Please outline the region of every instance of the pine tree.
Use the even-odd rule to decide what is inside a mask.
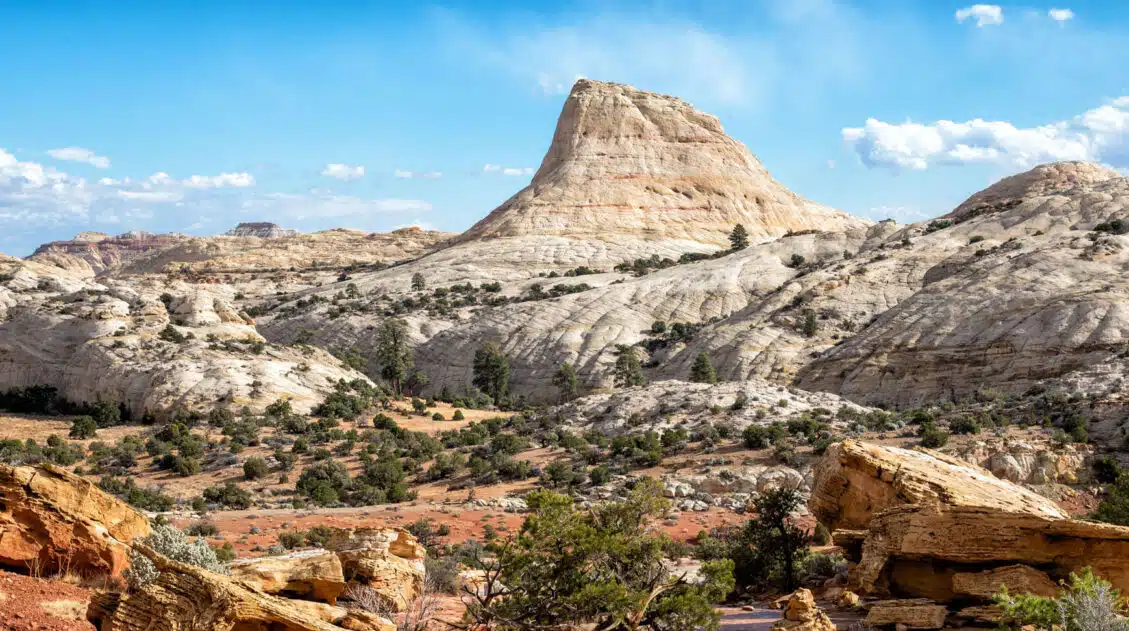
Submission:
[[[473,385],[493,399],[496,405],[500,405],[509,392],[509,379],[510,375],[508,361],[498,344],[493,342],[488,342],[475,352],[473,363]]]
[[[417,291],[422,291],[426,289],[426,282],[422,274],[418,272],[413,274],[411,281],[411,286],[412,290]]]
[[[642,367],[633,347],[625,347],[620,349],[620,354],[616,362],[614,370],[614,379],[616,387],[627,387],[643,385],[646,382],[642,372]]]
[[[380,325],[376,351],[381,376],[392,388],[396,395],[402,394],[404,381],[408,376],[414,364],[406,323],[399,319],[387,319]]]
[[[729,238],[731,245],[731,250],[739,250],[744,249],[749,246],[748,233],[743,224],[737,224],[730,233]]]
[[[553,385],[557,388],[561,402],[569,401],[578,395],[578,381],[576,371],[572,364],[568,363],[562,363],[553,379]]]
[[[697,383],[702,383],[713,384],[717,382],[717,374],[710,360],[709,355],[705,352],[701,352],[697,357],[691,368],[690,375],[690,381]]]

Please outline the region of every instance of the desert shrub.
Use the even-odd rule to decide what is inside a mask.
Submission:
[[[79,416],[72,421],[72,425],[68,435],[73,439],[87,439],[95,437],[98,425],[94,418],[90,416]]]
[[[948,442],[949,434],[940,428],[932,421],[928,421],[921,426],[920,441],[922,447],[934,449],[942,447]]]
[[[244,462],[243,467],[244,478],[247,480],[256,480],[264,477],[269,473],[269,468],[264,458],[255,456],[249,458]]]
[[[1064,583],[1056,600],[1029,594],[1010,594],[1004,586],[994,599],[1002,614],[1002,623],[1005,628],[1017,628],[1031,626],[1038,629],[1060,629],[1064,631],[1129,631],[1129,621],[1125,619],[1126,610],[1119,592],[1108,582],[1095,575],[1089,567],[1078,573],[1071,573],[1069,581]]]
[[[749,449],[762,449],[769,446],[771,439],[770,433],[766,427],[757,425],[750,425],[743,430],[742,435],[745,447]]]
[[[239,487],[232,482],[227,482],[221,487],[209,487],[204,489],[202,495],[206,502],[215,504],[219,504],[225,507],[238,510],[249,508],[251,505],[251,494],[247,491]]]
[[[218,526],[210,522],[202,522],[193,523],[184,529],[184,533],[189,536],[201,536],[206,537],[215,536],[219,534]]]
[[[465,419],[465,416],[462,410],[456,410],[453,414],[452,419],[456,421],[460,421]]]
[[[949,429],[952,434],[978,434],[981,430],[980,426],[973,418],[966,416],[961,416],[950,421],[949,425]]]
[[[170,510],[174,503],[174,499],[156,487],[142,488],[137,485],[134,479],[130,477],[123,478],[107,476],[100,480],[99,485],[103,490],[125,501],[136,508],[156,512],[162,512]]]
[[[1096,458],[1092,463],[1092,468],[1095,479],[1099,482],[1107,484],[1117,481],[1122,472],[1122,470],[1114,457],[1106,455]]]
[[[302,546],[305,538],[304,532],[296,531],[286,531],[278,534],[278,539],[279,545],[288,550],[297,548]]]
[[[228,563],[236,559],[237,555],[233,545],[229,542],[224,542],[221,546],[212,548],[213,551],[217,559],[220,563]]]
[[[229,571],[219,560],[214,552],[202,538],[191,539],[178,529],[169,525],[157,525],[153,529],[152,533],[140,541],[156,552],[170,559],[226,575]],[[130,551],[130,568],[125,571],[124,575],[131,589],[136,590],[153,581],[159,573],[154,565],[145,557],[138,552]]]

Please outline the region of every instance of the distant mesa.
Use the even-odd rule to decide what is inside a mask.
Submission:
[[[300,235],[297,230],[282,228],[276,224],[269,222],[242,222],[232,229],[225,233],[225,236],[242,237],[275,238],[279,238],[294,237]]]
[[[529,235],[557,236],[608,241],[663,241],[728,246],[727,236],[735,224],[742,223],[753,237],[779,237],[790,231],[814,230],[835,231],[868,225],[866,221],[804,199],[775,180],[745,146],[726,135],[718,119],[677,98],[640,90],[626,85],[582,79],[575,84],[564,105],[550,147],[531,183],[459,237],[460,241]]]

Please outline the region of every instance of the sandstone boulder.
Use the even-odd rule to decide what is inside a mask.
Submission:
[[[1122,591],[1129,588],[1129,527],[1011,512],[979,507],[948,507],[940,511],[936,507],[907,505],[891,508],[875,518],[863,547],[861,559],[852,572],[850,581],[865,593],[897,592],[922,595],[928,590],[953,590],[954,568],[989,567],[1011,564],[1023,564],[1047,569],[1052,578],[1065,578],[1070,572],[1089,567]],[[923,568],[916,575],[933,575],[930,583],[914,585],[899,579],[904,565]]]
[[[424,561],[426,554],[424,547],[407,531],[399,528],[357,528],[353,529],[338,529],[330,536],[326,548],[336,553],[340,560],[347,580],[361,583],[369,586],[386,599],[393,611],[405,611],[421,592],[425,577]]]
[[[950,506],[977,506],[1056,519],[1066,518],[1067,514],[1050,500],[993,476],[989,471],[947,455],[926,450],[910,450],[849,440],[831,446],[815,467],[813,485],[809,508],[819,521],[830,528],[864,529],[875,515],[888,508],[904,504]]]
[[[871,627],[900,626],[910,629],[939,629],[943,627],[948,612],[947,608],[925,599],[909,599],[905,600],[894,600],[878,601],[870,604],[866,619],[865,624]]]
[[[817,606],[811,591],[807,589],[799,589],[789,597],[784,609],[783,619],[774,623],[772,629],[776,631],[834,631],[836,628],[834,624]]]
[[[1058,594],[1058,586],[1043,572],[1025,565],[1011,565],[973,573],[962,572],[954,574],[952,578],[953,590],[956,594],[974,596],[985,599],[990,599],[1004,587],[1012,594],[1030,594],[1052,598]]]
[[[282,555],[236,560],[230,564],[231,576],[266,593],[282,595],[334,604],[346,587],[342,565],[337,555],[331,551],[316,549]]]
[[[850,586],[864,594],[921,597],[943,602],[972,598],[987,599],[1004,584],[1014,591],[1050,595],[1056,593],[1053,582],[1087,566],[1122,590],[1129,589],[1129,528],[1070,519],[1053,502],[996,477],[980,468],[928,450],[912,451],[849,440],[829,448],[823,460],[817,464],[809,508],[825,524],[853,529],[836,538],[858,562],[850,571]],[[861,548],[855,548],[859,528],[866,528]]]
[[[117,576],[128,566],[128,541],[150,534],[150,525],[144,516],[125,503],[104,492],[91,482],[54,466],[17,467],[0,464],[0,566],[44,574],[71,572],[89,576],[107,574]]]
[[[95,598],[87,612],[88,619],[103,631],[260,631],[339,631],[344,628],[359,631],[390,631],[395,627],[392,623],[367,614],[359,614],[323,603],[291,600],[266,594],[237,580],[190,565],[168,559],[137,543],[134,548],[152,561],[160,573],[155,580],[134,593],[122,596],[115,603],[113,598]]]

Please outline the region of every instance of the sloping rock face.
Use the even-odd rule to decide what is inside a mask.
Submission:
[[[226,236],[243,237],[252,237],[268,239],[273,238],[293,237],[299,234],[297,230],[289,229],[284,229],[276,224],[268,222],[242,222],[232,229],[225,233]]]
[[[994,478],[987,471],[934,452],[908,450],[849,441],[831,447],[816,468],[809,508],[824,525],[853,531],[835,541],[864,538],[861,547],[847,545],[857,562],[850,575],[851,586],[864,594],[922,598],[966,604],[987,603],[1002,584],[1018,592],[1045,594],[1053,590],[1053,581],[1064,579],[1069,573],[1089,567],[1120,589],[1129,588],[1129,528],[1071,519],[1049,501],[1008,482]]]
[[[346,587],[341,561],[333,552],[317,549],[281,555],[236,560],[229,565],[232,578],[240,580],[269,594],[278,594],[334,604]]]
[[[392,631],[396,626],[390,622],[362,612],[358,616],[348,610],[323,604],[271,596],[225,576],[165,558],[142,545],[136,548],[155,564],[160,573],[157,579],[132,594],[126,595],[116,602],[106,598],[95,598],[87,612],[88,619],[104,631],[150,631],[156,629],[175,631],[337,631],[344,629],[364,631]]]
[[[398,528],[357,528],[353,529],[338,529],[330,536],[326,548],[336,553],[341,561],[346,579],[367,585],[388,601],[392,611],[405,611],[421,592],[424,584],[426,550],[409,532]]]
[[[1129,179],[1087,163],[1058,163],[1009,178],[976,195],[944,219],[903,229],[891,239],[908,239],[911,244],[867,265],[866,277],[891,283],[886,294],[899,294],[896,302],[863,330],[802,368],[796,383],[802,388],[833,391],[861,403],[912,406],[935,400],[958,400],[988,388],[1019,395],[1036,385],[1054,387],[1109,361],[1113,363],[1100,377],[1073,381],[1073,385],[1101,393],[1128,373],[1121,352],[1129,338],[1129,311],[1124,300],[1129,262],[1129,236],[1094,229],[1129,217]],[[835,290],[813,302],[813,306],[850,298]],[[856,263],[840,272],[857,279],[860,269]]]
[[[173,408],[209,410],[218,404],[261,409],[280,398],[291,399],[294,407],[305,412],[321,402],[339,380],[366,379],[324,351],[313,348],[279,347],[266,344],[251,320],[235,306],[234,289],[223,285],[201,285],[154,278],[96,281],[82,274],[19,259],[0,258],[0,385],[0,390],[33,386],[52,386],[69,401],[91,403],[102,400],[124,404],[139,419],[146,413],[160,415]]]
[[[558,235],[576,239],[611,240],[626,238],[728,247],[727,236],[735,224],[743,223],[753,236],[780,236],[786,232],[808,229],[835,231],[866,225],[863,221],[804,200],[773,180],[755,157],[741,144],[727,136],[716,117],[703,113],[677,98],[639,90],[626,85],[582,79],[575,84],[563,108],[551,145],[532,183],[458,238],[462,241],[498,237]]]
[[[102,491],[92,482],[53,466],[17,467],[0,464],[0,566],[46,575],[70,571],[83,576],[118,575],[128,566],[128,543],[151,532],[146,518],[127,504]]]

